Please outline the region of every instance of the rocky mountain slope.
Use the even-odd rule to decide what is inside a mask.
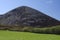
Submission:
[[[21,7],[16,8],[8,12],[3,15],[0,16],[0,25],[13,26],[27,26],[40,27],[45,27],[57,25],[60,25],[60,21],[57,20],[39,11],[29,7],[25,6],[21,6]]]

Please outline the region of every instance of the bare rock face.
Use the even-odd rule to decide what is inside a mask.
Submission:
[[[0,17],[0,24],[2,25],[6,25],[11,26],[9,25],[13,26],[11,25],[16,26],[21,26],[19,25],[26,26],[31,26],[36,27],[34,26],[38,27],[36,26],[42,27],[46,27],[50,26],[59,25],[60,23],[60,21],[57,20],[41,12],[39,12],[39,11],[29,7],[25,6],[21,6],[21,7],[16,8],[12,10],[1,16]]]

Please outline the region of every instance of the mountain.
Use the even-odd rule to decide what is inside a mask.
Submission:
[[[60,21],[56,20],[56,19],[49,16],[39,11],[29,7],[25,6],[21,6],[21,7],[16,8],[8,12],[3,15],[0,15],[0,25],[11,26],[26,26],[39,27],[46,27],[51,26],[60,25]]]

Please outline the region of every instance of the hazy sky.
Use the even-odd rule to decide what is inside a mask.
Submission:
[[[0,0],[0,14],[3,14],[17,7],[22,6],[28,6],[38,10],[50,16],[59,20],[60,20],[60,0]]]

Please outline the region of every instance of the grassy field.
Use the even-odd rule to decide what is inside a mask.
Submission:
[[[18,32],[10,31],[6,31],[0,30],[0,40],[60,40],[60,35],[48,34],[38,34],[34,33],[22,32]]]

